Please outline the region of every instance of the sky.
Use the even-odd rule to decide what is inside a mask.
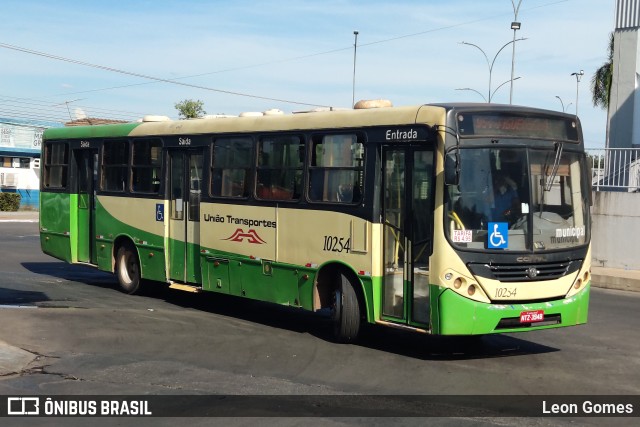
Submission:
[[[353,100],[387,98],[396,106],[449,102],[483,102],[491,92],[491,102],[509,104],[513,40],[514,0],[376,0],[360,1],[338,0],[259,1],[177,0],[75,1],[3,0],[0,9],[0,117],[66,121],[83,116],[131,120],[150,114],[179,118],[174,104],[186,99],[201,100],[207,114],[233,114],[277,108],[287,113],[325,106],[350,108]],[[605,147],[607,112],[591,104],[591,77],[607,58],[608,34],[614,30],[615,0],[522,0],[517,17],[521,25],[515,45],[513,104],[575,113],[577,104],[587,148]],[[585,70],[580,82],[571,74]],[[358,31],[357,46],[353,31]]]

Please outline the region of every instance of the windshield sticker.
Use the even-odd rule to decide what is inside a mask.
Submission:
[[[555,229],[555,235],[550,238],[552,244],[567,243],[579,243],[580,239],[585,236],[585,229],[584,225],[579,227],[575,227],[561,228]]]
[[[453,230],[452,240],[456,243],[471,243],[472,241],[472,230]]]
[[[504,249],[508,248],[508,222],[489,222],[488,225],[489,234],[488,235],[488,243],[487,245],[489,249]]]

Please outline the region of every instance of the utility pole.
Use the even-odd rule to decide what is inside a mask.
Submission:
[[[515,5],[514,0],[511,0],[514,12],[514,20],[511,24],[511,29],[513,29],[513,37],[512,56],[511,73],[511,77],[510,94],[509,103],[512,104],[513,92],[514,71],[515,59],[515,51],[516,31],[521,28],[521,23],[519,22],[517,17],[522,0],[519,0],[517,6]]]
[[[355,38],[354,43],[354,47],[353,68],[353,73],[352,94],[352,109],[355,104],[355,91],[356,69],[356,61],[357,45],[357,41],[359,32],[358,31],[354,31],[353,33]]]
[[[584,74],[583,70],[578,71],[580,72],[575,72],[570,75],[577,77],[576,78],[576,118],[578,115],[578,105],[579,87],[579,83],[581,79],[581,78]]]

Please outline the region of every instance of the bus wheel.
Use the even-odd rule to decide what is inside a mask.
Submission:
[[[353,342],[357,338],[360,327],[360,308],[355,290],[350,282],[344,275],[340,274],[338,282],[333,294],[332,303],[332,318],[334,333],[334,337],[338,342],[345,343]]]
[[[116,273],[122,291],[128,294],[135,294],[140,290],[141,280],[140,265],[136,251],[129,245],[126,244],[121,246],[118,250],[116,258]]]

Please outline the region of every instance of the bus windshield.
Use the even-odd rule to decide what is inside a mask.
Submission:
[[[537,252],[573,247],[586,244],[588,240],[588,187],[585,181],[583,154],[563,151],[561,144],[556,144],[555,149],[513,148],[461,148],[459,157],[461,166],[458,185],[449,185],[448,192],[446,226],[451,241],[457,248]]]

